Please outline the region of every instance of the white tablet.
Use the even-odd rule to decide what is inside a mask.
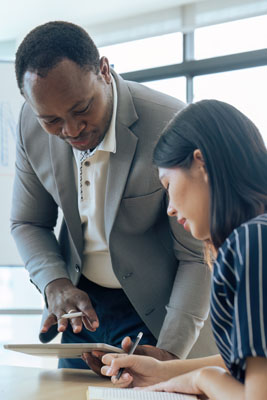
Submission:
[[[8,344],[4,345],[4,348],[10,350],[36,356],[43,357],[69,358],[80,358],[83,352],[90,352],[94,350],[102,351],[106,353],[108,352],[113,353],[125,353],[122,349],[114,346],[102,343],[69,343],[67,344]]]

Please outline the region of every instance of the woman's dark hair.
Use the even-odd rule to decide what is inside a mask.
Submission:
[[[209,180],[211,198],[210,223],[211,240],[217,250],[233,230],[244,222],[266,211],[267,207],[267,151],[262,138],[256,126],[243,114],[231,105],[215,100],[204,100],[188,106],[178,113],[166,127],[154,150],[153,160],[156,166],[165,168],[180,167],[189,169],[193,159],[193,152],[197,149],[201,150]]]
[[[68,22],[60,21],[54,21],[38,26],[28,33],[20,45],[16,53],[15,68],[17,81],[19,89],[23,92],[23,78],[26,71],[37,72],[40,76],[45,76],[54,66],[65,58],[71,60],[77,64],[82,68],[93,70],[97,73],[99,72],[99,52],[93,41],[85,30],[79,26]]]

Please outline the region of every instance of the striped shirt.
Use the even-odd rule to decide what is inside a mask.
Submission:
[[[258,356],[267,357],[267,230],[267,214],[263,214],[243,224],[232,232],[220,248],[214,265],[211,298],[211,316],[213,331],[217,345],[228,369],[235,378],[242,382],[245,380],[246,358]]]

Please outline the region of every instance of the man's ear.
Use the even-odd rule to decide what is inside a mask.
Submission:
[[[110,70],[109,62],[107,58],[103,56],[100,60],[100,72],[107,84],[111,83],[111,79]]]

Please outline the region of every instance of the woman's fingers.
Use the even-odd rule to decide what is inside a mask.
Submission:
[[[123,357],[127,357],[127,354],[122,354],[110,353],[106,353],[102,358],[102,363],[106,365],[111,365],[112,361],[114,364],[115,360],[116,359],[120,359]],[[119,366],[121,362],[121,361],[122,360],[119,360]]]
[[[129,387],[131,384],[133,380],[133,377],[128,373],[123,373],[120,378],[119,380],[115,377],[117,376],[112,376],[111,381],[112,383],[118,387]]]

